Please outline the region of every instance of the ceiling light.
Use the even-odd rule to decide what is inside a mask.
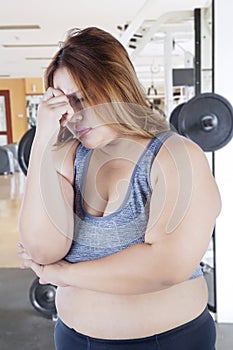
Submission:
[[[57,47],[58,49],[58,44],[3,44],[2,47],[7,48],[32,48],[49,47]]]
[[[52,60],[52,57],[28,57],[24,58],[27,60]]]
[[[24,30],[41,29],[39,25],[0,25],[0,30]]]

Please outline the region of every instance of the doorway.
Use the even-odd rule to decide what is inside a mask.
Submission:
[[[4,145],[12,143],[12,127],[11,119],[10,98],[10,94],[9,90],[0,90],[0,145]]]

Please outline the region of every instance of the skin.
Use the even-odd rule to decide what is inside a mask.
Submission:
[[[56,73],[54,79],[54,88],[48,88],[38,112],[38,128],[33,147],[32,156],[20,218],[20,255],[24,260],[22,267],[32,269],[40,278],[41,283],[51,283],[58,286],[56,300],[59,317],[70,327],[82,333],[95,337],[112,339],[139,338],[166,331],[191,320],[198,316],[206,306],[208,297],[207,288],[204,278],[189,279],[201,260],[208,246],[221,205],[219,192],[204,154],[198,146],[189,140],[175,134],[165,142],[153,163],[151,171],[151,183],[153,190],[150,207],[150,215],[145,237],[145,243],[138,244],[112,255],[98,260],[72,264],[62,260],[71,245],[73,227],[71,223],[73,196],[73,165],[75,152],[78,142],[74,141],[62,149],[54,150],[52,145],[59,123],[68,124],[76,114],[76,130],[87,129],[80,137],[80,142],[86,147],[93,149],[87,173],[85,192],[85,209],[91,214],[99,217],[111,214],[118,209],[125,197],[131,175],[137,161],[150,140],[136,136],[122,135],[104,123],[90,110],[85,114],[79,114],[79,110],[71,100],[72,95],[82,99],[77,87],[66,69],[60,68]],[[40,214],[35,224],[31,226],[27,214],[28,210]],[[34,189],[40,187],[41,191],[38,195]],[[48,207],[45,211],[41,197]],[[36,175],[42,171],[41,179]],[[61,215],[65,210],[69,216]],[[52,226],[51,222],[60,222]],[[50,195],[46,197],[49,187]],[[31,199],[33,193],[33,205]]]

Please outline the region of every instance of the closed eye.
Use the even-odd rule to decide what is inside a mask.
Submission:
[[[85,101],[84,100],[83,98],[79,98],[75,96],[74,96],[69,99],[71,100],[70,103],[72,100],[73,103],[77,104],[81,104]]]
[[[74,108],[79,108],[79,109],[83,107],[84,102],[84,98],[80,97],[80,98],[75,95],[70,95],[66,97],[70,98],[69,99],[70,105]]]

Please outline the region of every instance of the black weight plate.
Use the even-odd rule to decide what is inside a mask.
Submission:
[[[29,293],[30,302],[34,308],[45,316],[49,317],[50,316],[56,315],[57,312],[55,304],[55,299],[56,291],[57,287],[53,285],[49,284],[45,284],[43,285],[39,283],[39,278],[36,278],[33,282],[30,288]]]
[[[175,130],[176,131],[178,131],[178,127],[179,123],[178,125],[179,115],[181,110],[185,104],[186,103],[182,103],[178,105],[173,109],[173,111],[171,113],[169,121],[172,126]]]
[[[37,128],[33,127],[27,131],[23,136],[19,142],[18,149],[18,159],[19,165],[24,174],[27,175],[27,171],[29,162],[31,148],[32,144],[35,134],[36,129]]]
[[[179,116],[179,122],[178,129],[179,133],[189,138],[198,144],[205,152],[213,152],[225,146],[231,139],[233,135],[233,109],[230,103],[223,97],[217,94],[211,93],[204,93],[199,95],[198,95],[188,101],[185,106],[181,110]],[[207,116],[211,116],[217,120],[217,125],[210,130],[205,130],[202,125],[202,119]]]

